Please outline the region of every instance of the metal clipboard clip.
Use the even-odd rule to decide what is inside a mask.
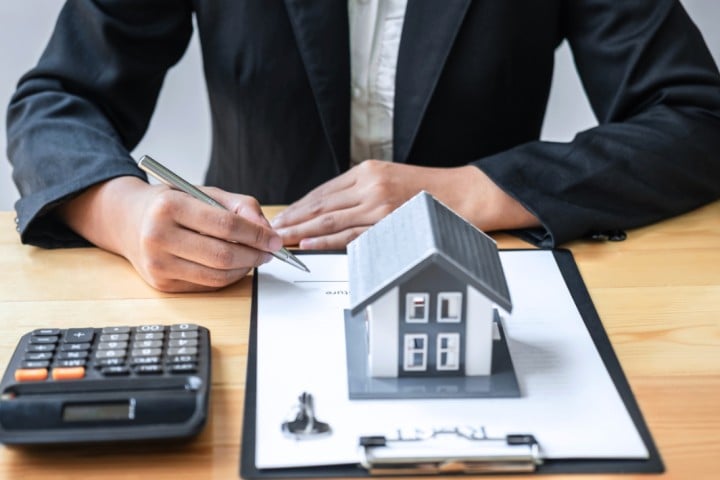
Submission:
[[[533,435],[523,434],[493,438],[487,436],[484,428],[459,427],[453,428],[398,430],[396,435],[390,437],[382,436],[364,436],[359,439],[361,465],[373,475],[408,475],[468,473],[466,474],[532,472],[543,463],[539,445]]]

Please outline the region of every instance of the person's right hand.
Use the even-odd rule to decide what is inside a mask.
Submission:
[[[181,292],[214,290],[231,284],[243,277],[253,268],[272,259],[270,253],[281,248],[282,240],[273,230],[263,215],[257,201],[253,197],[229,193],[216,188],[202,188],[208,194],[226,207],[227,211],[206,204],[186,194],[163,185],[151,186],[136,177],[119,177],[92,187],[57,209],[58,214],[73,230],[97,246],[119,254],[128,259],[146,282],[157,289],[166,292]]]

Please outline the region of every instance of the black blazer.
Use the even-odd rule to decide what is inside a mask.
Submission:
[[[443,0],[409,0],[397,65],[394,129],[394,161],[433,166],[476,165],[539,218],[545,227],[534,232],[539,243],[549,246],[598,231],[635,227],[683,212],[720,197],[720,77],[699,32],[676,0]],[[8,110],[8,151],[21,197],[16,206],[22,241],[46,246],[73,245],[79,240],[49,214],[54,206],[92,184],[121,175],[142,175],[128,154],[144,135],[167,69],[180,59],[191,37],[193,13],[197,20],[212,115],[213,143],[206,183],[257,197],[263,203],[289,203],[348,168],[350,83],[347,8],[346,0],[123,0],[69,0],[63,9],[51,39],[37,67],[22,78]],[[569,144],[538,141],[548,97],[555,49],[564,38],[569,41],[581,79],[600,125],[581,133]]]

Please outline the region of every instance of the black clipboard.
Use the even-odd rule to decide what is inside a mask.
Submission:
[[[602,324],[570,251],[561,249],[552,251],[560,271],[581,316],[612,380],[649,453],[647,460],[623,459],[548,459],[538,466],[534,473],[554,474],[559,473],[664,473],[663,462]],[[245,395],[240,462],[240,476],[249,479],[289,478],[364,477],[371,476],[370,472],[357,464],[326,466],[268,469],[258,469],[255,465],[256,412],[257,322],[257,276],[254,276]],[[301,255],[345,252],[331,252],[297,251]]]

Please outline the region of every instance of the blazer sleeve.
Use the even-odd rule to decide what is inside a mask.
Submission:
[[[13,167],[13,178],[22,196],[16,205],[18,229],[23,242],[48,247],[88,244],[54,218],[52,208],[98,182],[125,175],[144,177],[129,154],[147,129],[166,71],[182,57],[192,33],[192,10],[186,1],[173,0],[69,0],[62,9],[50,40],[36,67],[21,78],[9,105],[7,116],[8,156]]]
[[[564,5],[562,24],[584,87],[599,123],[597,127],[578,133],[570,143],[532,142],[481,160],[475,163],[503,189],[522,203],[540,219],[545,228],[529,232],[540,245],[549,247],[598,232],[637,227],[688,211],[720,197],[720,76],[701,35],[677,0],[567,0]]]

